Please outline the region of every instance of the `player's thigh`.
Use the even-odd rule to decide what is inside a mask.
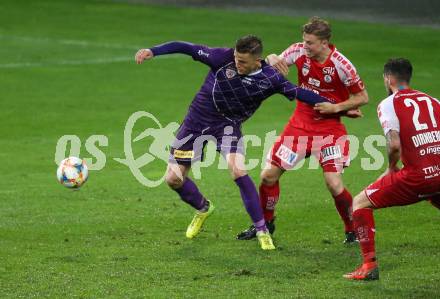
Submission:
[[[396,206],[402,206],[414,204],[422,200],[419,196],[416,186],[410,185],[404,175],[400,172],[393,172],[381,177],[373,183],[368,186],[364,191],[365,194],[375,209]]]

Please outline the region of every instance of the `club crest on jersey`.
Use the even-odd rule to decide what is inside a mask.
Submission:
[[[330,75],[325,75],[324,77],[324,81],[327,83],[331,83],[332,81],[332,76]]]
[[[230,79],[232,78],[237,74],[235,70],[230,68],[227,68],[225,72],[227,78]]]
[[[305,63],[302,68],[302,72],[303,76],[307,76],[309,74],[310,68],[310,64]]]
[[[321,151],[322,162],[323,162],[334,159],[341,158],[342,156],[341,150],[340,146],[328,146],[330,147],[323,148]]]
[[[284,145],[281,145],[277,151],[275,155],[281,160],[291,166],[293,166],[297,156],[297,154],[295,153],[289,148]]]

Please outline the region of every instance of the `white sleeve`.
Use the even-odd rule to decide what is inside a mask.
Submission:
[[[300,43],[295,43],[297,44],[293,44],[285,50],[279,55],[280,58],[284,58],[287,63],[289,66],[294,64],[297,59],[301,56],[303,48],[303,45]]]
[[[379,119],[385,135],[391,130],[395,131],[400,132],[400,127],[399,120],[396,114],[394,106],[394,94],[382,101],[379,105],[377,110]]]

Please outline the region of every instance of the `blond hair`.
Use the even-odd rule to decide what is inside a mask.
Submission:
[[[316,35],[319,39],[323,40],[327,40],[329,41],[331,37],[331,27],[329,23],[327,21],[316,16],[310,18],[308,23],[304,24],[303,27],[303,33],[310,34]]]

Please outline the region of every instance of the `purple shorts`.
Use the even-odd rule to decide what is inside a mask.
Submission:
[[[226,124],[213,127],[197,128],[183,123],[180,127],[177,133],[176,138],[173,142],[171,149],[169,161],[180,164],[192,164],[193,162],[202,161],[204,156],[203,151],[209,140],[216,144],[216,150],[224,156],[225,156],[229,153],[243,153],[242,136],[239,125]]]

